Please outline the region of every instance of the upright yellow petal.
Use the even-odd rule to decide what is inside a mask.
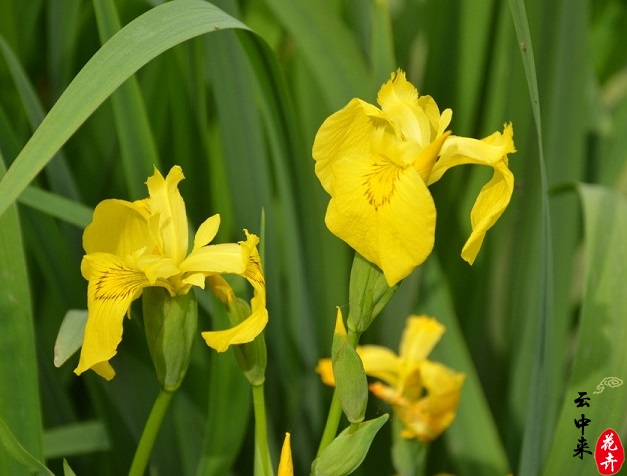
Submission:
[[[344,108],[328,117],[320,127],[315,137],[312,150],[312,156],[316,162],[315,171],[323,187],[329,194],[333,195],[335,177],[331,167],[337,159],[362,153],[368,153],[372,151],[370,139],[373,132],[377,127],[384,127],[390,124],[378,108],[359,99],[353,99]]]
[[[205,246],[213,240],[217,233],[219,228],[220,222],[220,215],[216,214],[204,221],[198,229],[194,239],[193,251]]]
[[[132,203],[127,201],[111,199],[100,202],[95,208],[92,222],[86,227],[83,236],[83,246],[87,254],[95,252],[104,252],[124,257],[131,254],[140,249],[147,248],[151,253],[151,249],[159,244],[154,233],[156,229],[151,229],[150,212],[142,201]]]
[[[84,257],[83,261],[89,263],[90,277],[88,288],[88,319],[86,325],[79,363],[75,371],[77,375],[95,366],[97,371],[106,378],[112,378],[115,373],[105,363],[115,355],[117,347],[122,337],[122,321],[132,302],[149,283],[144,274],[137,270],[128,267],[124,260],[114,255],[103,253],[94,253]]]
[[[444,326],[433,317],[412,315],[408,317],[401,341],[400,350],[400,356],[404,364],[411,367],[425,360],[439,341],[445,330]]]
[[[285,437],[281,452],[278,470],[278,476],[293,476],[294,472],[293,469],[293,465],[291,449],[291,436],[288,431],[285,436]]]
[[[178,264],[182,262],[187,254],[188,248],[188,225],[185,205],[178,189],[178,183],[185,178],[180,167],[174,165],[165,179],[155,167],[153,177],[148,178],[147,183],[150,196],[149,203],[152,211],[159,214],[161,233],[165,255],[173,259]]]

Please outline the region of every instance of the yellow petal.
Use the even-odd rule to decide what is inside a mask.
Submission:
[[[366,373],[369,376],[377,378],[382,380],[393,387],[399,383],[400,361],[399,357],[392,351],[384,347],[372,345],[357,346],[357,352],[361,359]]]
[[[418,316],[412,315],[407,320],[405,329],[401,340],[400,351],[400,356],[406,366],[413,367],[425,360],[435,346],[439,341],[445,330],[444,326],[434,318],[426,316]]]
[[[311,154],[316,162],[315,172],[325,190],[332,195],[335,181],[334,174],[330,167],[337,159],[355,154],[372,152],[371,136],[376,127],[384,127],[388,123],[379,109],[372,105],[358,99],[353,99],[344,108],[328,117],[320,127],[315,137]]]
[[[261,302],[259,298],[253,298],[252,303],[253,311],[251,315],[239,324],[227,330],[219,331],[204,332],[200,335],[205,339],[207,345],[219,352],[223,352],[227,350],[230,345],[241,344],[252,342],[264,329],[268,321],[268,313],[265,307],[265,302]]]
[[[443,145],[440,158],[434,167],[428,182],[430,184],[436,181],[451,167],[464,164],[474,164],[487,165],[493,167],[494,171],[492,178],[482,189],[472,209],[471,218],[472,232],[462,251],[462,257],[472,265],[480,249],[487,230],[493,226],[508,205],[513,191],[514,177],[508,167],[508,158],[507,154],[515,152],[513,140],[513,129],[511,124],[505,124],[503,133],[496,132],[483,140],[451,136]]]
[[[132,254],[139,249],[148,248],[151,252],[151,248],[157,245],[156,238],[150,228],[150,215],[145,203],[140,201],[132,203],[124,200],[104,200],[97,205],[94,213],[93,220],[86,228],[83,235],[83,246],[87,254],[98,252],[109,253],[124,257]]]
[[[319,374],[321,379],[323,383],[329,386],[335,386],[335,382],[333,370],[332,365],[332,360],[329,358],[325,358],[319,360],[317,365],[314,371]]]
[[[291,436],[289,432],[284,436],[285,437],[281,452],[278,470],[278,476],[293,476],[293,465],[291,449]]]
[[[185,178],[180,167],[174,165],[165,179],[156,168],[152,177],[148,178],[147,183],[150,196],[149,201],[150,207],[154,214],[158,214],[160,218],[161,235],[163,239],[163,246],[165,255],[173,259],[177,265],[184,260],[188,249],[188,226],[185,205],[178,189],[178,183]]]
[[[241,245],[233,243],[224,243],[226,244],[209,245],[195,250],[178,266],[182,273],[202,273],[206,275],[217,273],[241,274],[245,271],[248,258],[248,256],[243,256]]]
[[[406,80],[405,73],[400,69],[396,72],[391,74],[391,78],[381,88],[378,94],[377,100],[384,114],[394,123],[403,139],[419,144],[423,149],[432,141],[432,130],[429,117],[418,101],[418,92],[414,86]]]
[[[204,221],[198,229],[194,239],[194,243],[193,250],[196,250],[206,245],[212,241],[216,235],[218,231],[220,223],[220,215],[216,214]]]
[[[392,286],[408,275],[427,258],[433,248],[436,217],[435,205],[428,189],[416,170],[412,167],[402,169],[378,156],[370,154],[365,156],[351,156],[334,163],[333,172],[336,177],[335,193],[330,200],[325,219],[326,224],[330,231],[347,243],[369,261],[380,267],[384,274],[388,285]]]
[[[440,158],[436,163],[427,182],[430,185],[438,181],[447,170],[457,165],[472,164],[484,165],[494,167],[498,165],[498,162],[503,162],[507,166],[507,154],[516,152],[513,141],[513,128],[511,124],[505,124],[503,133],[496,132],[489,136],[481,140],[456,136],[450,136],[445,142],[441,150],[441,154]]]
[[[242,258],[247,261],[245,271],[240,275],[243,277],[251,284],[254,289],[256,294],[262,297],[265,303],[266,295],[266,290],[265,279],[262,268],[261,260],[257,246],[259,242],[259,238],[255,235],[250,233],[246,230],[244,230],[248,240],[239,242],[239,243],[242,248]]]
[[[121,258],[110,254],[102,253],[93,253],[84,257],[83,261],[88,263],[91,272],[88,287],[88,319],[86,325],[79,363],[75,371],[77,375],[95,366],[101,375],[113,377],[104,364],[116,354],[117,347],[122,337],[122,321],[133,300],[141,295],[141,290],[149,284],[144,274],[138,270],[129,268]]]
[[[514,178],[512,172],[505,166],[494,168],[493,178],[482,189],[479,194],[471,212],[471,219],[472,233],[463,247],[461,255],[469,264],[473,263],[480,249],[487,230],[491,228],[502,214],[509,203],[513,191],[514,183]]]

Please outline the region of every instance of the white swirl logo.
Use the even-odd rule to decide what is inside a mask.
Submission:
[[[623,380],[617,377],[607,377],[602,380],[600,384],[596,387],[598,391],[592,392],[595,394],[600,394],[604,390],[606,385],[607,386],[613,388],[621,386],[623,384]]]

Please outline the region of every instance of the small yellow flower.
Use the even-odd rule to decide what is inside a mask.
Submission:
[[[478,164],[492,166],[495,174],[479,195],[471,213],[472,233],[462,251],[462,257],[472,265],[486,232],[497,220],[509,202],[513,188],[513,176],[509,170],[507,154],[515,152],[512,125],[506,125],[502,134],[497,132],[482,140],[451,136],[447,128],[453,115],[449,108],[441,113],[431,96],[419,96],[415,87],[408,82],[403,71],[399,70],[380,89],[378,99],[381,109],[356,98],[324,121],[317,133],[313,146],[312,155],[316,162],[315,171],[323,187],[331,196],[325,219],[328,228],[368,260],[381,268],[389,285],[393,286],[427,258],[433,248],[436,218],[436,208],[427,186],[437,181],[451,167],[463,164]]]
[[[86,228],[83,237],[83,246],[86,253],[81,264],[82,275],[88,282],[88,316],[79,363],[74,373],[80,374],[90,368],[106,379],[111,379],[116,374],[108,361],[115,355],[122,336],[122,320],[129,311],[132,301],[138,298],[145,287],[158,286],[165,288],[171,296],[186,294],[194,286],[204,287],[205,277],[220,273],[245,274],[251,254],[256,250],[257,237],[248,234],[247,242],[209,245],[219,229],[220,215],[213,215],[200,226],[195,236],[192,250],[188,255],[188,224],[184,202],[178,190],[178,184],[184,177],[180,166],[174,166],[165,179],[156,169],[153,176],[147,179],[149,198],[131,202],[120,200],[105,200],[96,207],[92,223]]]
[[[379,379],[386,383],[376,382],[369,386],[371,392],[391,405],[394,411],[403,423],[402,436],[406,438],[416,438],[426,442],[434,439],[451,424],[455,416],[465,375],[454,371],[441,364],[427,360],[427,356],[440,339],[445,329],[436,319],[425,316],[409,316],[403,336],[399,356],[385,347],[371,345],[359,346],[357,351],[362,360],[366,374]],[[334,385],[334,378],[330,359],[322,359],[316,369],[325,384]]]

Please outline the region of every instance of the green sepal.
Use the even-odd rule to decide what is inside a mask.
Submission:
[[[265,381],[265,373],[267,365],[267,352],[264,334],[260,333],[252,342],[233,346],[236,359],[242,371],[251,385],[262,385]],[[227,314],[232,325],[236,325],[244,321],[252,312],[250,307],[246,301],[239,298],[227,307]]]
[[[312,475],[317,476],[342,476],[350,474],[362,463],[369,450],[371,444],[377,432],[389,418],[388,414],[384,414],[375,419],[359,423],[353,423],[336,437],[333,441],[312,464]]]
[[[389,287],[383,273],[378,267],[361,256],[359,253],[355,253],[354,259],[351,271],[349,290],[349,311],[347,323],[349,329],[360,334],[364,332],[389,301],[399,286]]]
[[[361,359],[349,341],[342,320],[341,313],[338,312],[336,327],[333,338],[332,349],[332,365],[339,399],[343,411],[350,422],[360,422],[364,420],[368,397],[368,388],[366,375]]]
[[[183,295],[171,297],[166,290],[160,287],[148,287],[143,290],[142,297],[144,324],[149,349],[155,368],[160,386],[167,391],[175,391],[181,385],[188,367],[193,343],[197,329],[197,302],[193,291]]]

